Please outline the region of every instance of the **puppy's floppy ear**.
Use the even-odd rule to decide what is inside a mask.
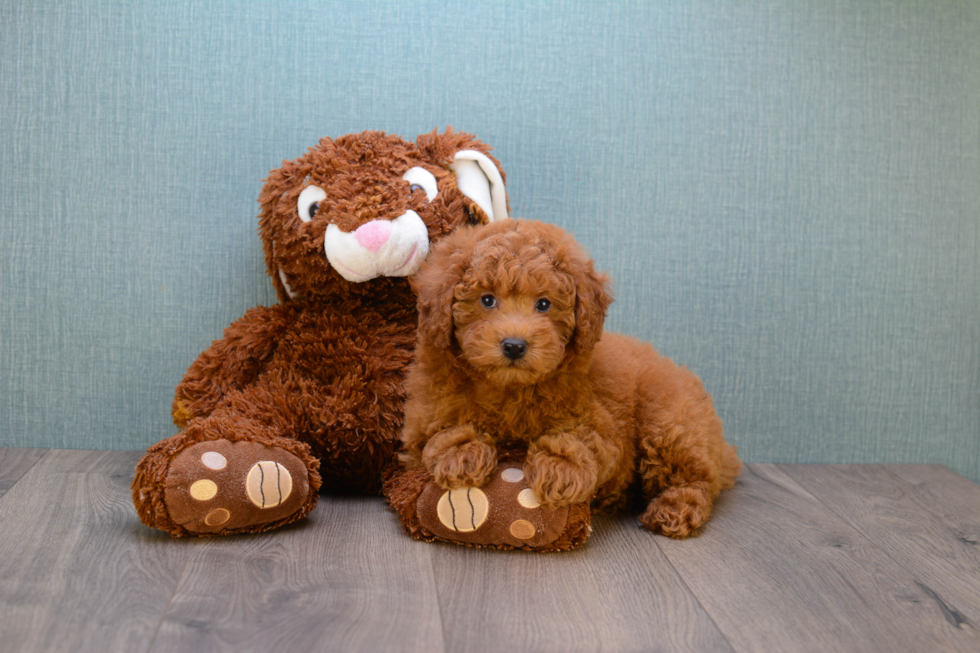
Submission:
[[[418,296],[419,323],[418,328],[421,340],[439,349],[448,349],[452,346],[454,329],[452,314],[455,290],[462,281],[468,269],[473,246],[476,241],[476,229],[464,226],[437,243],[418,272],[410,280],[413,289]]]
[[[593,262],[582,253],[583,259],[575,265],[572,272],[576,287],[576,305],[575,309],[576,325],[571,345],[575,352],[579,354],[591,351],[602,335],[605,315],[613,299],[610,289],[610,279],[608,275],[596,271]]]

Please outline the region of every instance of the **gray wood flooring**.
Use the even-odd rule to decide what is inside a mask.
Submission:
[[[273,533],[217,539],[176,540],[141,525],[132,507],[128,488],[139,453],[0,449],[0,652],[322,651],[781,651],[980,651],[980,487],[940,466],[832,466],[748,465],[736,488],[721,498],[711,523],[694,540],[674,541],[642,531],[632,515],[597,519],[592,539],[582,550],[561,554],[485,551],[409,540],[381,498],[324,497],[308,519]]]

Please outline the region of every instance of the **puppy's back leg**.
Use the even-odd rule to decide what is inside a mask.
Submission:
[[[721,490],[732,486],[742,467],[735,451],[723,438],[722,425],[714,410],[710,397],[694,374],[660,357],[641,375],[637,407],[638,473],[647,507],[639,520],[650,530],[675,538],[683,538],[694,534],[710,517],[713,501]]]

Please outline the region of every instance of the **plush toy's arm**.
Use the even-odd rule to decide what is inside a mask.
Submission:
[[[274,352],[280,335],[292,321],[292,312],[280,304],[272,307],[257,307],[250,310],[226,329],[222,340],[217,340],[195,360],[176,389],[172,410],[172,418],[177,426],[183,428],[192,418],[209,414],[226,393],[245,387],[255,379]]]

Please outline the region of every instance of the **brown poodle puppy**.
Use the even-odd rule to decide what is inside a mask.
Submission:
[[[413,282],[419,296],[420,319],[416,361],[409,370],[402,461],[409,469],[424,466],[444,489],[484,485],[496,467],[499,450],[526,449],[525,473],[542,506],[557,507],[591,500],[599,512],[623,508],[638,489],[647,507],[639,520],[649,529],[679,539],[693,534],[709,518],[713,500],[721,490],[732,486],[742,467],[734,448],[724,441],[721,422],[697,376],[660,355],[649,345],[622,335],[602,332],[605,313],[612,300],[606,276],[597,273],[590,258],[571,236],[554,225],[522,220],[507,220],[484,226],[460,229],[439,243]]]

